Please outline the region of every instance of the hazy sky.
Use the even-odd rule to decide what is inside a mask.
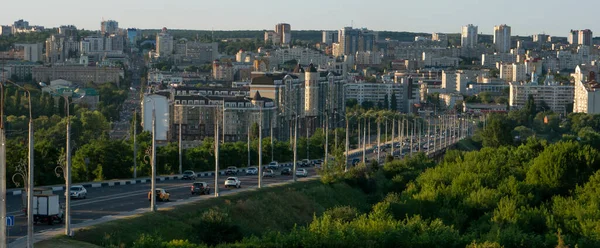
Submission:
[[[57,1],[37,0],[27,1],[4,1],[1,5],[0,25],[8,25],[19,19],[29,20],[30,24],[52,27],[68,24],[73,24],[80,28],[99,30],[102,18],[117,20],[121,28],[134,27],[145,29],[166,27],[171,29],[228,30],[255,30],[272,29],[276,23],[283,22],[291,23],[292,30],[331,30],[350,25],[353,21],[355,27],[365,27],[375,30],[411,31],[457,33],[460,31],[460,26],[471,23],[479,26],[479,33],[492,34],[494,24],[505,24],[512,26],[512,34],[525,35],[544,33],[559,36],[567,36],[570,29],[590,29],[600,35],[600,23],[597,18],[600,8],[600,0],[582,0],[575,2],[560,0],[506,0],[502,1],[478,0],[305,0],[297,1],[275,0],[160,0],[105,0],[101,1],[61,0]]]

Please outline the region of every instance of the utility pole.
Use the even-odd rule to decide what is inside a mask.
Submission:
[[[431,153],[431,130],[430,116],[428,116],[427,119],[427,149],[427,153]],[[435,148],[434,149],[435,151]]]
[[[134,167],[133,178],[136,179],[137,177],[137,143],[136,139],[137,133],[137,111],[138,110],[134,109],[134,124],[133,143],[133,159]]]

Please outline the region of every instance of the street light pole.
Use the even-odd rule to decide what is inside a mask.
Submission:
[[[247,161],[247,167],[250,167],[251,165],[251,158],[250,141],[250,131],[251,129],[249,124],[247,130],[248,128],[247,134],[248,138],[247,139],[247,156],[248,154]]]
[[[217,115],[218,113],[217,109],[215,107],[215,140],[214,144],[215,154],[215,183],[214,188],[215,188],[214,192],[215,192],[214,196],[219,198],[219,186],[218,182],[219,176],[219,129],[219,119]]]
[[[156,156],[156,115],[155,104],[153,100],[152,101],[153,105],[152,116],[152,155],[151,162],[152,166],[151,171],[152,169],[151,176],[151,203],[150,210],[153,212],[157,211],[156,210]]]
[[[137,134],[137,112],[135,108],[134,111],[134,124],[133,143],[133,161],[134,165],[133,178],[136,179],[137,177],[137,142],[136,138]]]
[[[325,146],[325,154],[324,165],[327,165],[328,163],[328,130],[329,126],[328,125],[328,112],[326,109],[325,114],[325,137],[326,141]]]
[[[67,96],[64,96],[67,113],[67,118],[66,137],[67,141],[66,146],[66,179],[65,190],[66,202],[65,213],[66,217],[65,224],[65,234],[72,237],[70,223],[71,225],[70,201],[71,171],[71,142],[70,133],[71,129],[70,122],[70,104]]]
[[[259,134],[258,153],[258,163],[259,167],[258,184],[258,188],[262,188],[262,126],[262,107],[263,106],[259,105]]]
[[[349,165],[349,161],[348,163],[349,157],[349,116],[346,116],[346,130],[345,147],[346,155],[345,160],[346,158],[345,165],[345,172],[347,172]]]
[[[34,243],[34,239],[33,237],[34,233],[33,226],[34,222],[33,215],[33,199],[34,177],[34,130],[33,125],[32,110],[31,95],[30,91],[19,85],[9,80],[8,82],[23,90],[27,93],[29,110],[29,122],[28,145],[28,163],[27,178],[23,178],[27,185],[27,218],[28,222],[27,227],[27,247],[32,248]]]
[[[179,149],[178,153],[179,165],[179,174],[182,174],[182,119],[183,119],[180,115],[179,126],[179,134],[178,143]],[[183,114],[183,105],[182,108],[182,113],[180,114]]]
[[[293,171],[293,181],[296,182],[297,180],[296,169],[297,171],[297,144],[298,120],[298,116],[296,113],[295,118],[294,133],[294,146]]]
[[[365,165],[366,166],[366,136],[367,138],[366,131],[367,125],[366,123],[368,118],[369,117],[365,118],[365,122],[363,126],[363,158],[363,162]],[[360,140],[360,137],[359,138]]]
[[[0,142],[0,219],[1,217],[0,226],[0,247],[5,248],[9,246],[7,244],[8,240],[7,236],[6,219],[6,155],[6,141],[4,125],[5,118],[4,117],[4,86],[2,82],[0,82]]]

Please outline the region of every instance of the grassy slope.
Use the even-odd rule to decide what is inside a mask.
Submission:
[[[139,217],[105,223],[79,231],[75,234],[75,239],[102,246],[119,246],[129,247],[143,233],[150,235],[160,233],[164,240],[181,239],[190,239],[185,235],[192,232],[192,224],[198,222],[202,213],[211,208],[215,208],[228,213],[233,223],[237,223],[244,235],[258,234],[269,230],[282,231],[289,231],[296,225],[304,225],[312,221],[314,215],[320,215],[324,211],[332,207],[350,205],[366,212],[370,207],[366,194],[345,184],[325,185],[318,181],[309,182],[299,183],[247,192],[241,194],[209,199],[177,207],[173,210],[168,210],[145,214]]]

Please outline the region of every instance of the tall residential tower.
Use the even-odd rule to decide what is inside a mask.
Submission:
[[[478,38],[478,27],[471,24],[462,27],[461,34],[461,45],[462,47],[473,48],[477,46]]]
[[[507,53],[510,51],[511,45],[511,27],[504,24],[497,26],[494,27],[494,44],[497,52],[500,53]]]

